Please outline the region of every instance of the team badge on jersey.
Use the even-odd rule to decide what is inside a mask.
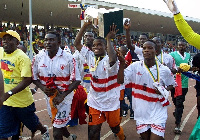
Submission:
[[[65,66],[64,64],[60,64],[61,71],[62,70],[64,70]]]

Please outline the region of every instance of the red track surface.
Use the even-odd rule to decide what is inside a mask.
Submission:
[[[172,102],[170,107],[168,107],[168,118],[166,126],[165,139],[166,140],[188,140],[189,137],[196,122],[197,118],[197,112],[196,108],[194,109],[195,104],[196,106],[196,92],[194,88],[195,82],[196,84],[195,80],[194,80],[189,79],[189,90],[186,96],[185,107],[182,119],[182,124],[183,130],[181,135],[175,135],[173,132],[175,126],[174,121],[175,123],[175,120],[172,113],[174,109],[174,106]],[[38,91],[34,96],[36,106],[37,110],[36,113],[40,119],[41,123],[49,126],[51,139],[53,140],[52,131],[52,125],[49,118],[46,108],[46,102],[43,95],[39,89]],[[124,132],[127,138],[127,140],[139,140],[139,136],[136,132],[135,121],[131,119],[130,121],[128,113],[127,117],[123,117],[122,122]],[[77,140],[87,140],[87,125],[77,125],[79,126],[72,127],[68,127],[69,132],[77,135]],[[108,123],[104,123],[102,126],[101,135],[101,140],[105,139],[108,140],[118,140],[118,138],[114,137],[114,136],[107,124]],[[24,128],[23,137],[23,139],[27,139],[29,138],[31,134],[29,130],[26,129],[28,128]],[[34,140],[41,140],[41,136],[39,132],[37,130]],[[192,112],[191,116],[187,115],[191,112]],[[187,116],[188,120],[186,122],[186,118]]]

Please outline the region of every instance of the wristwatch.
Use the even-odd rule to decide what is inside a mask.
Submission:
[[[6,92],[10,95],[12,95],[14,93],[11,91]]]

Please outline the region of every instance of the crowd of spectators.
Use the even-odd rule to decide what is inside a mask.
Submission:
[[[41,49],[42,47],[41,43],[43,43],[44,36],[46,31],[54,29],[55,31],[59,32],[62,38],[62,46],[66,46],[72,50],[72,54],[73,53],[75,49],[73,45],[74,45],[74,41],[76,36],[79,31],[78,29],[73,29],[57,27],[50,27],[50,26],[42,28],[37,25],[33,28],[32,29],[32,39],[33,43],[35,43],[37,49]],[[28,53],[29,51],[29,31],[27,27],[28,26],[23,26],[22,24],[18,24],[7,22],[9,23],[0,23],[0,32],[6,31],[9,30],[14,30],[18,32],[20,36],[22,41],[21,44],[24,44],[28,49]],[[176,49],[175,43],[170,43],[166,41],[167,42],[163,42],[163,50],[167,53],[175,51]],[[126,38],[124,34],[122,34],[117,36],[115,41],[116,47],[118,47],[126,45]],[[195,53],[196,53],[199,51],[196,49],[192,46],[188,44],[188,52]],[[138,45],[138,37],[132,35],[131,37],[132,43]],[[92,31],[96,37],[98,33],[96,33],[93,29]],[[2,46],[1,42],[1,38],[0,41],[0,46]]]

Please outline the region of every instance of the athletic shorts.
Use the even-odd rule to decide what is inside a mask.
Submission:
[[[155,135],[162,136],[164,139],[165,127],[165,123],[157,124],[138,124],[136,121],[136,129],[138,134],[144,133],[145,132],[150,129],[152,133],[157,134]]]
[[[107,119],[107,123],[108,123],[110,127],[115,127],[120,124],[120,109],[119,109],[112,111],[100,111],[95,109],[91,107],[89,107],[89,121],[88,125],[97,125],[102,123],[106,121]]]
[[[34,112],[36,111],[34,102],[30,106],[22,108],[14,107],[7,106],[3,105],[0,110],[0,138],[7,138],[17,134],[18,133],[19,127],[21,123],[22,122],[27,128],[33,132],[37,131],[36,130],[37,125],[39,124],[39,120],[35,113]]]
[[[54,119],[53,124],[54,127],[59,128],[65,127],[67,123],[71,120],[71,107],[73,95],[73,93],[68,95],[67,95],[63,101],[58,105],[56,106],[57,108],[57,113]],[[49,98],[47,98],[47,110],[50,117],[50,118],[52,117],[51,108],[49,102]]]
[[[121,89],[120,92],[120,100],[119,98],[120,101],[124,100],[124,89]]]

